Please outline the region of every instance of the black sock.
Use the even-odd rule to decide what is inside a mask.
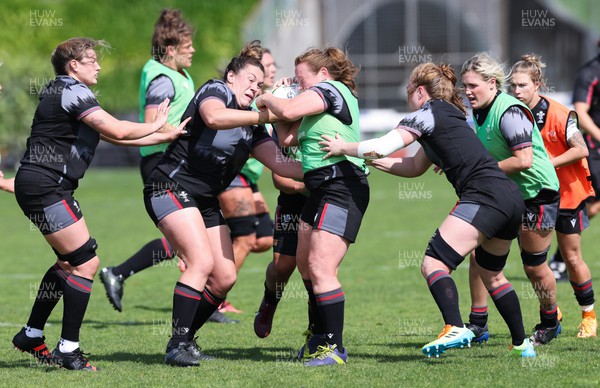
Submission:
[[[276,283],[277,290],[275,291],[271,291],[267,286],[266,281],[264,284],[264,300],[269,304],[273,305],[277,305],[281,299],[281,297],[283,293],[284,287],[284,283]]]
[[[558,311],[556,303],[555,305],[551,305],[549,309],[545,309],[541,307],[540,308],[540,319],[542,326],[547,327],[555,327],[558,321]]]
[[[344,351],[343,342],[344,311],[345,299],[343,289],[339,288],[328,292],[316,295],[317,308],[322,321],[323,326],[326,337],[326,342],[330,345],[337,345],[337,348],[342,352]]]
[[[594,292],[592,286],[592,281],[591,277],[588,281],[581,283],[577,283],[572,281],[570,282],[573,289],[577,301],[580,306],[588,306],[594,304]]]
[[[476,325],[480,327],[484,327],[487,323],[488,317],[488,306],[471,306],[471,312],[469,316],[469,323]]]
[[[309,324],[308,328],[311,330],[313,334],[323,334],[324,330],[323,326],[318,309],[317,308],[317,303],[315,295],[313,291],[312,284],[312,280],[303,279],[304,284],[308,294],[308,312]]]
[[[553,260],[551,261],[563,263],[564,261],[561,253],[559,249],[557,247],[555,254],[554,252]]]
[[[84,278],[71,273],[66,280],[66,284],[64,288],[64,296],[63,300],[64,306],[61,337],[62,338],[69,341],[78,342],[80,329],[89,301],[93,283],[93,280]]]
[[[453,326],[462,327],[464,326],[460,313],[457,289],[455,283],[449,273],[443,270],[438,270],[431,273],[426,279],[430,291],[438,307],[442,314],[445,323]]]
[[[65,271],[56,263],[50,267],[44,276],[40,284],[32,310],[28,321],[27,326],[41,330],[43,330],[48,318],[56,305],[59,301],[63,294],[65,283],[69,273]]]
[[[162,261],[171,259],[175,256],[167,240],[163,236],[163,238],[153,240],[148,243],[127,260],[118,266],[113,268],[112,271],[116,276],[120,275],[125,279],[134,274],[152,266]]]
[[[189,286],[179,282],[177,282],[174,290],[172,320],[172,339],[185,341],[189,339],[189,333],[192,328],[193,322],[198,306],[200,302],[202,293]]]
[[[221,299],[212,294],[208,288],[205,288],[201,295],[191,328],[189,337],[190,341],[194,337],[196,333],[203,325],[208,319],[217,309],[226,298]]]
[[[519,300],[517,295],[510,283],[506,283],[494,289],[489,291],[489,293],[499,313],[500,313],[507,325],[511,334],[513,345],[517,346],[521,345],[526,337],[522,317]]]

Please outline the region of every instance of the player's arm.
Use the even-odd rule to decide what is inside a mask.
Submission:
[[[499,167],[507,174],[511,174],[531,168],[533,161],[533,152],[531,146],[529,146],[519,149],[513,149],[512,152],[513,156],[503,160],[498,163]]]
[[[302,120],[300,119],[294,122],[278,121],[273,127],[278,139],[279,145],[282,147],[291,147],[299,145],[297,136],[299,127],[300,127]],[[282,137],[279,136],[286,136]]]
[[[589,114],[590,105],[586,102],[575,102],[574,105],[575,112],[577,113],[579,121],[579,125],[581,129],[585,133],[591,135],[596,141],[600,142],[600,129],[595,123],[592,118]]]
[[[316,91],[309,89],[290,99],[284,98],[279,98],[270,93],[265,93],[259,96],[256,100],[256,105],[258,109],[266,109],[270,111],[282,120],[294,123],[290,125],[276,125],[275,130],[282,146],[290,146],[297,145],[297,130],[303,117],[318,114],[324,112],[327,107],[321,96]]]
[[[324,159],[334,155],[345,155],[367,159],[378,159],[389,155],[395,151],[401,149],[410,144],[417,138],[416,134],[409,132],[401,127],[397,127],[381,137],[359,142],[349,143],[342,139],[337,133],[334,139],[330,136],[322,135],[323,141],[318,143],[322,146],[321,150],[328,153],[322,158]]]
[[[600,142],[600,129],[596,123],[593,120],[589,113],[594,93],[594,89],[599,81],[598,76],[594,70],[589,67],[584,67],[578,72],[573,89],[573,99],[574,109],[578,117],[581,130],[586,134],[589,134],[592,138],[598,142]]]
[[[503,160],[498,163],[500,168],[507,174],[513,174],[523,170],[531,168],[533,161],[532,136],[532,132],[534,128],[533,123],[523,110],[518,107],[510,107],[502,116],[499,124],[500,130],[508,146],[511,150],[512,156]]]
[[[85,124],[94,129],[106,138],[117,140],[135,140],[149,135],[160,129],[166,123],[169,110],[169,100],[167,99],[161,103],[157,109],[157,114],[154,122],[150,123],[137,123],[125,120],[118,120],[107,112],[101,109],[96,110],[85,116],[81,119]]]
[[[242,110],[227,108],[223,101],[215,98],[204,99],[198,110],[204,122],[209,128],[217,130],[224,130],[244,126],[276,122],[277,118],[271,111],[267,110],[257,112],[249,110]]]
[[[14,193],[14,182],[15,178],[4,178],[2,171],[0,171],[0,190],[6,191],[12,193]]]
[[[551,161],[555,168],[571,164],[588,156],[589,152],[588,148],[584,140],[582,135],[577,126],[577,118],[575,117],[575,113],[571,112],[568,122],[565,135],[566,141],[569,148],[566,152],[551,159]]]
[[[272,180],[275,188],[284,193],[288,194],[307,193],[308,191],[305,186],[303,182],[281,176],[275,173],[272,173]]]
[[[295,179],[303,179],[302,165],[297,161],[284,155],[281,150],[271,138],[253,147],[252,152],[255,158],[275,173],[282,176]]]
[[[423,148],[420,148],[413,157],[393,158],[384,158],[372,160],[369,165],[383,171],[395,175],[405,177],[417,177],[425,173],[432,163],[425,154]]]
[[[168,143],[172,142],[182,135],[187,133],[185,129],[186,124],[192,119],[188,117],[175,128],[167,123],[158,131],[139,139],[131,140],[117,140],[101,134],[100,136],[102,140],[106,141],[113,144],[123,146],[146,146],[164,143]]]

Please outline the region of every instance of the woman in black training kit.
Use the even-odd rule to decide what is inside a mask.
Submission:
[[[165,363],[174,366],[196,366],[208,357],[201,352],[195,341],[195,334],[223,301],[236,280],[236,268],[230,234],[219,206],[218,196],[240,172],[250,154],[273,171],[283,176],[299,179],[303,176],[300,163],[289,161],[285,158],[262,124],[277,119],[268,109],[258,112],[251,110],[250,104],[258,94],[264,78],[264,69],[260,61],[262,50],[259,41],[247,45],[238,56],[233,58],[227,67],[222,80],[209,80],[196,93],[182,117],[191,117],[188,136],[181,137],[170,145],[161,161],[153,171],[145,184],[144,195],[147,212],[186,266],[175,286],[173,298],[172,335],[166,349]]]
[[[156,119],[150,123],[135,123],[116,119],[101,108],[89,87],[96,84],[100,69],[95,51],[97,47],[107,47],[106,42],[83,38],[72,38],[56,46],[51,59],[56,76],[41,92],[40,101],[34,116],[26,151],[15,179],[15,193],[18,204],[29,219],[40,230],[58,258],[44,275],[27,324],[13,339],[14,346],[19,350],[30,353],[41,362],[59,365],[67,369],[96,371],[96,367],[90,364],[79,348],[79,332],[90,296],[94,276],[99,264],[96,241],[90,237],[80,206],[72,195],[91,162],[100,139],[117,144],[146,145],[173,140],[183,132],[184,122],[175,130],[165,133],[156,133],[167,121],[169,99],[158,105]],[[47,319],[63,295],[64,305],[61,338],[55,350],[50,354],[45,343],[43,331]]]

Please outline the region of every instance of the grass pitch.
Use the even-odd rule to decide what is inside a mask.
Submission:
[[[256,338],[252,330],[253,318],[262,297],[265,268],[272,253],[254,254],[248,258],[228,299],[245,313],[234,316],[241,321],[236,325],[206,324],[200,332],[199,342],[205,352],[218,357],[214,362],[205,362],[198,368],[174,368],[163,365],[164,350],[169,337],[173,288],[179,273],[175,261],[164,262],[126,280],[122,314],[114,311],[106,299],[103,286],[97,277],[81,334],[82,350],[91,353],[90,360],[102,370],[97,373],[76,372],[37,366],[31,357],[13,349],[11,339],[26,321],[41,278],[55,258],[40,234],[23,215],[10,194],[0,193],[0,304],[0,386],[181,386],[250,387],[329,386],[364,387],[418,386],[597,386],[600,382],[599,339],[575,339],[580,312],[569,284],[561,281],[558,286],[558,300],[564,315],[563,334],[549,345],[538,349],[538,357],[529,361],[508,357],[509,332],[490,301],[490,325],[491,339],[488,344],[467,349],[452,349],[438,359],[426,359],[420,348],[439,334],[444,323],[420,273],[420,262],[429,238],[456,202],[455,194],[445,178],[429,173],[409,181],[374,171],[370,177],[371,201],[357,243],[352,245],[341,267],[340,277],[346,296],[346,314],[344,340],[349,352],[349,363],[342,367],[307,369],[293,359],[303,340],[301,334],[306,326],[306,297],[300,277],[294,274],[279,306],[271,335],[265,339]],[[94,170],[88,172],[76,193],[92,235],[98,241],[101,266],[117,265],[149,240],[160,236],[143,207],[139,174],[136,169]],[[527,332],[538,322],[538,305],[535,295],[522,270],[517,246],[513,245],[506,272],[520,298]],[[584,256],[594,276],[600,273],[600,261],[596,243],[600,236],[598,221],[592,221],[592,227],[584,233]],[[463,318],[467,321],[470,308],[467,265],[463,264],[453,275],[458,285]],[[52,350],[59,338],[63,305],[59,302],[45,330],[48,345]],[[273,213],[276,193],[271,184],[269,174],[264,174],[259,184]]]

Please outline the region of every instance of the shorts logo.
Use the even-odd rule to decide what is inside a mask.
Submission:
[[[81,212],[80,208],[76,200],[74,200],[73,203],[74,207],[76,208],[78,213],[82,213]]]
[[[577,220],[575,219],[571,219],[570,222],[573,228],[574,227],[575,227]]]
[[[178,193],[179,195],[183,200],[183,202],[190,202],[190,201],[188,197],[188,193],[184,191],[181,191]]]

